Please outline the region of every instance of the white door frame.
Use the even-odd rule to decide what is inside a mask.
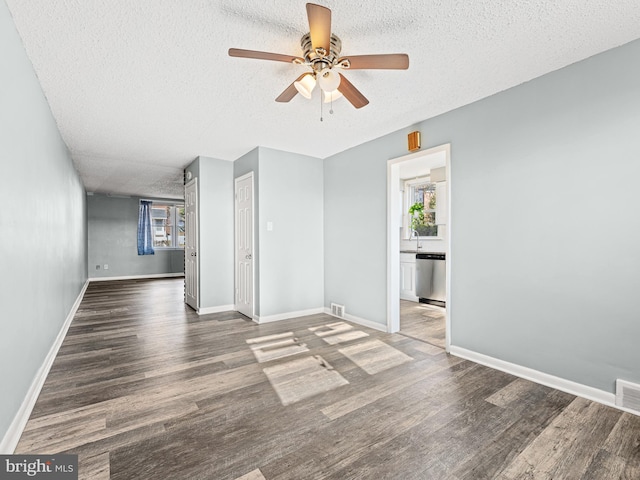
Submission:
[[[442,152],[446,154],[446,162],[447,200],[448,204],[447,213],[447,250],[446,273],[446,294],[445,349],[448,353],[451,345],[451,280],[452,250],[451,246],[452,230],[451,187],[450,144],[445,144],[433,148],[388,160],[387,165],[387,244],[388,248],[387,255],[387,331],[392,334],[400,329],[400,246],[399,231],[401,224],[398,214],[401,208],[398,192],[398,187],[400,180],[400,164],[405,161]]]
[[[256,279],[255,270],[256,257],[255,252],[256,248],[255,237],[256,239],[255,216],[255,207],[256,203],[255,190],[255,183],[253,171],[248,173],[234,179],[234,309],[238,311],[237,299],[238,281],[238,259],[237,255],[238,249],[238,229],[237,206],[237,189],[238,183],[249,178],[251,179],[251,192],[252,196],[251,217],[252,234],[251,241],[252,269],[251,296],[251,318],[256,321],[255,310],[255,291]]]

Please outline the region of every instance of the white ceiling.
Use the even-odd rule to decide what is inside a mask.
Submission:
[[[359,111],[342,99],[334,103],[334,114],[319,122],[319,97],[307,100],[298,95],[288,105],[273,101],[305,68],[284,63],[227,57],[229,47],[300,55],[299,38],[308,31],[304,1],[289,0],[6,0],[61,132],[88,191],[174,198],[182,197],[182,169],[198,155],[233,160],[259,145],[323,158],[385,134],[474,101],[640,37],[640,8],[637,0],[511,0],[475,1],[453,0],[357,1],[317,0],[333,10],[333,32],[343,40],[342,55],[408,52],[411,64],[408,71],[360,70],[344,74],[371,102]]]

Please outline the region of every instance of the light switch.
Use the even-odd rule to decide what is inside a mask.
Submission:
[[[273,231],[273,222],[267,222],[267,231]]]

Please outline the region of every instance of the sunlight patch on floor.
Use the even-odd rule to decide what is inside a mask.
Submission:
[[[280,399],[285,406],[299,401],[334,389],[350,383],[335,370],[321,356],[312,356],[291,361],[271,367],[267,367],[263,370]]]
[[[368,373],[372,375],[413,360],[413,358],[405,354],[381,341],[376,339],[352,345],[339,349],[339,352],[346,356],[353,362]]]

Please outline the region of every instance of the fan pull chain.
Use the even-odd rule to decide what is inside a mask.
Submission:
[[[331,92],[330,95],[330,109],[329,113],[331,114],[335,113],[333,111],[333,92]]]
[[[323,119],[323,104],[322,91],[320,91],[320,120],[322,123]]]

